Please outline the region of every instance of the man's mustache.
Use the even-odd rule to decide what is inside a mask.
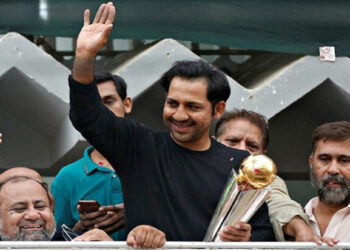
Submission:
[[[349,181],[347,179],[340,175],[327,175],[323,177],[322,177],[320,181],[321,181],[322,187],[323,187],[329,182],[335,182],[345,186],[349,186]]]
[[[45,227],[45,223],[44,220],[40,219],[38,219],[34,221],[23,220],[22,219],[18,225],[21,228],[25,228],[23,229],[29,228],[33,228],[38,227],[38,228],[42,227],[43,228]]]

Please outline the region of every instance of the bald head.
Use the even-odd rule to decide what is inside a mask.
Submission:
[[[50,205],[50,197],[46,185],[30,177],[24,176],[13,176],[1,183],[0,190],[0,234],[1,240],[10,241],[49,241],[53,236],[56,228],[53,214]]]
[[[9,169],[0,174],[0,183],[2,183],[11,178],[16,176],[27,177],[31,178],[37,181],[42,183],[43,181],[42,176],[36,171],[32,169],[25,167],[13,167]],[[54,211],[55,206],[54,199],[51,193],[49,191],[49,197],[52,211]]]
[[[13,167],[9,169],[0,174],[0,182],[3,182],[8,179],[15,176],[23,176],[32,178],[40,182],[44,181],[43,180],[40,174],[36,171],[32,169],[25,167]]]

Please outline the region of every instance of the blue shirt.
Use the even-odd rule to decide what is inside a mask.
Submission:
[[[54,179],[52,186],[52,191],[55,201],[55,219],[58,227],[64,224],[71,228],[79,221],[79,213],[77,209],[78,201],[81,200],[96,200],[102,205],[115,205],[123,202],[123,199],[121,185],[119,178],[113,170],[97,165],[90,159],[90,153],[95,149],[91,146],[84,150],[84,157],[62,168]],[[124,228],[116,232],[109,235],[115,240],[125,240],[126,236]]]

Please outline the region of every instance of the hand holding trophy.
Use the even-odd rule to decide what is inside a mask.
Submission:
[[[251,155],[244,159],[240,167],[238,175],[233,169],[227,182],[209,226],[204,241],[211,242],[216,241],[220,241],[218,234],[225,225],[234,225],[235,222],[239,221],[248,222],[260,206],[264,203],[268,196],[270,191],[268,186],[274,181],[277,170],[275,163],[270,158],[265,155]]]

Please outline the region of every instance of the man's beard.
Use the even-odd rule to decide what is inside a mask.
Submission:
[[[312,168],[310,172],[311,182],[312,186],[314,187],[318,194],[319,199],[326,204],[331,205],[347,205],[350,201],[350,181],[342,176],[338,175],[330,175],[328,174],[323,177],[319,179]],[[339,187],[330,187],[326,184],[331,181],[336,182],[342,185]]]
[[[56,226],[55,221],[52,228],[51,229],[47,229],[45,225],[45,222],[41,220],[36,220],[38,221],[33,222],[40,225],[44,225],[42,229],[34,230],[22,230],[23,225],[24,226],[25,222],[20,222],[18,228],[16,228],[16,231],[14,236],[9,235],[3,232],[2,227],[2,222],[0,228],[0,233],[1,241],[50,241],[54,235],[56,230]]]

